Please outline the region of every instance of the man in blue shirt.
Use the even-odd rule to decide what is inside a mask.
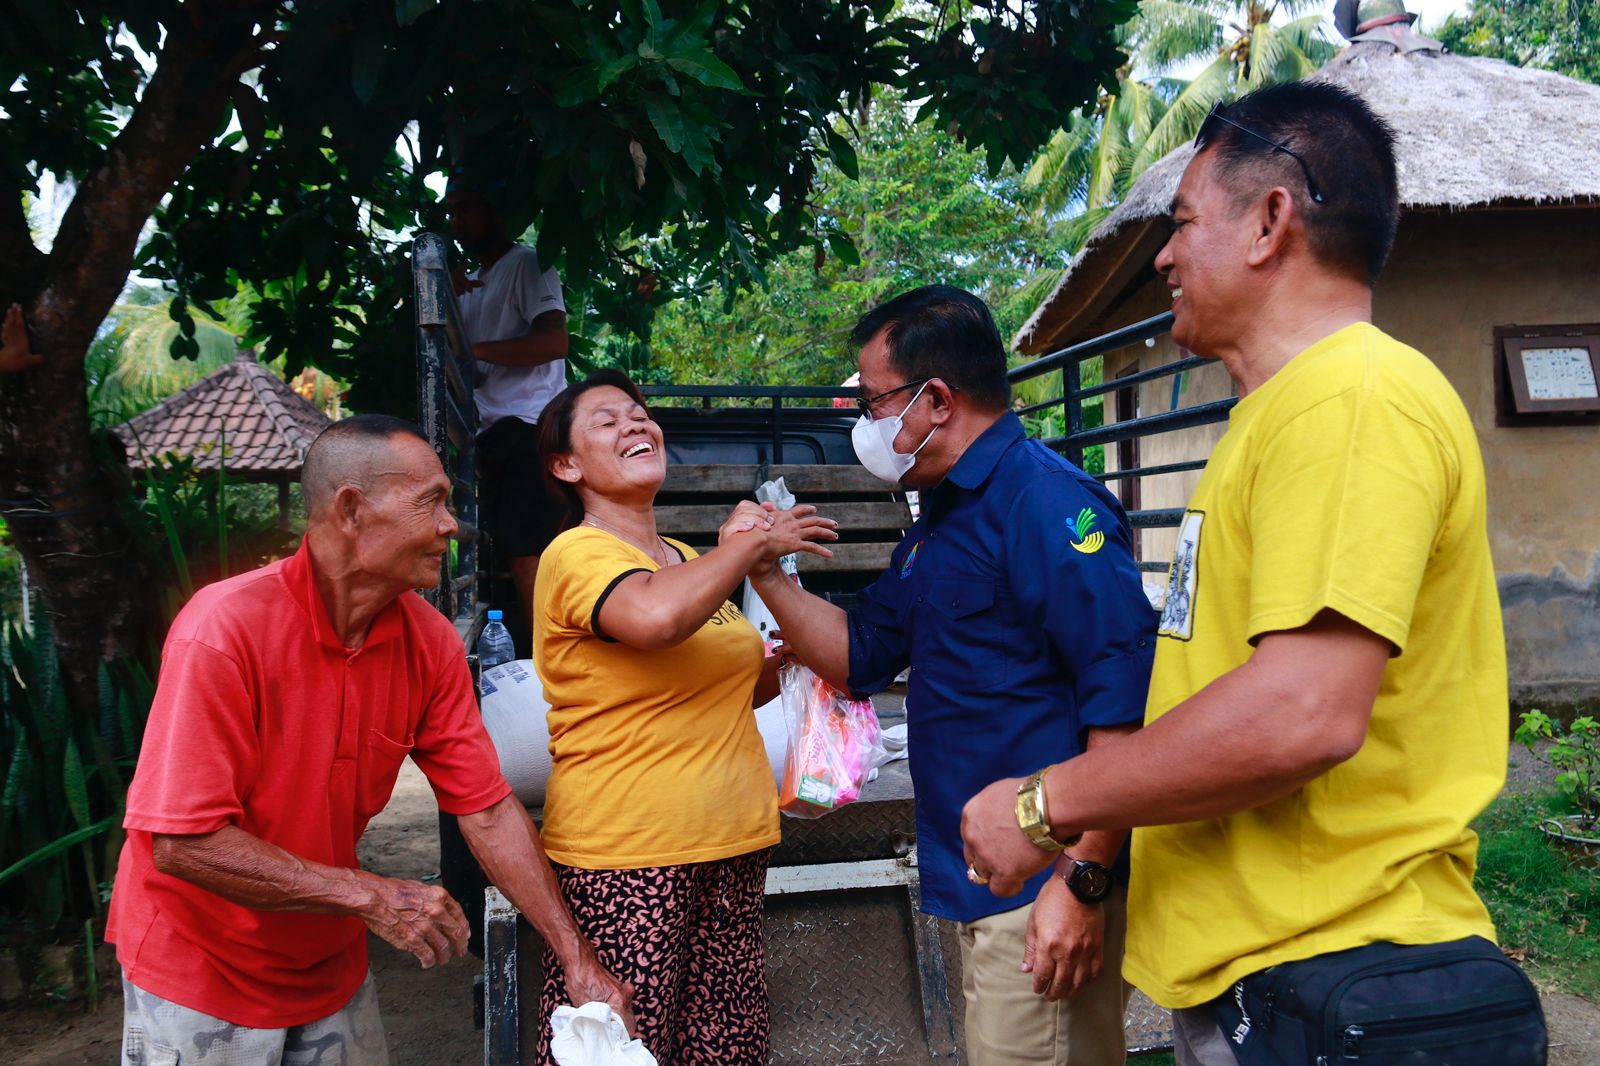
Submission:
[[[1142,719],[1157,621],[1141,588],[1127,520],[1116,499],[1091,477],[1026,434],[1011,408],[1005,351],[989,310],[977,296],[949,286],[928,286],[902,295],[864,316],[852,334],[859,353],[862,419],[853,434],[857,452],[869,471],[922,492],[922,515],[894,552],[890,567],[848,613],[799,589],[772,569],[752,576],[794,653],[830,682],[859,694],[882,690],[907,666],[912,667],[907,704],[924,908],[960,924],[969,1060],[977,1066],[1122,1064],[1125,994],[1120,972],[1125,925],[1125,832],[1090,832],[1062,851],[1055,866],[1031,878],[1022,894],[1003,901],[990,894],[963,858],[959,815],[968,796],[997,777],[1024,775],[1134,729]]]

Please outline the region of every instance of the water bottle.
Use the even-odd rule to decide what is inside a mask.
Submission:
[[[512,637],[503,623],[503,611],[491,608],[487,613],[489,621],[481,633],[476,645],[476,651],[479,661],[480,673],[485,673],[493,667],[516,659]]]

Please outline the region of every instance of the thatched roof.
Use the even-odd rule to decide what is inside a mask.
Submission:
[[[1600,202],[1600,87],[1544,71],[1516,67],[1497,60],[1459,56],[1426,49],[1403,54],[1387,41],[1357,40],[1310,78],[1349,87],[1398,130],[1397,156],[1400,198],[1404,208],[1457,210],[1507,205]],[[1013,343],[1020,352],[1035,353],[1075,323],[1104,309],[1108,301],[1147,267],[1165,238],[1164,218],[1193,148],[1185,145],[1155,164],[1135,182],[1124,201],[1095,229],[1060,284],[1022,327]]]
[[[131,469],[144,472],[156,458],[172,453],[192,457],[198,470],[215,471],[225,461],[227,472],[244,480],[288,481],[298,474],[309,445],[331,420],[256,359],[252,351],[242,348],[233,362],[113,430],[126,448]]]

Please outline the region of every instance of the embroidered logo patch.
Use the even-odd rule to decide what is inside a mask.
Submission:
[[[923,542],[919,540],[908,553],[904,559],[900,568],[899,575],[902,580],[909,577],[916,562],[919,551]]]
[[[1085,554],[1094,554],[1103,546],[1105,539],[1103,532],[1092,529],[1098,518],[1092,509],[1086,507],[1082,509],[1074,520],[1068,520],[1066,524],[1072,536],[1071,547],[1078,552]]]
[[[1178,537],[1168,575],[1167,587],[1160,611],[1158,635],[1186,641],[1193,637],[1195,603],[1198,589],[1198,570],[1200,539],[1205,512],[1188,510],[1179,528]]]

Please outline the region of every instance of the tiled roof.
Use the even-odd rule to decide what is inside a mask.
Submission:
[[[227,470],[242,477],[275,480],[297,474],[309,445],[331,421],[257,360],[249,349],[242,349],[233,362],[113,430],[125,445],[132,470],[145,471],[154,457],[175,453],[192,457],[198,470],[216,470],[224,457]]]

